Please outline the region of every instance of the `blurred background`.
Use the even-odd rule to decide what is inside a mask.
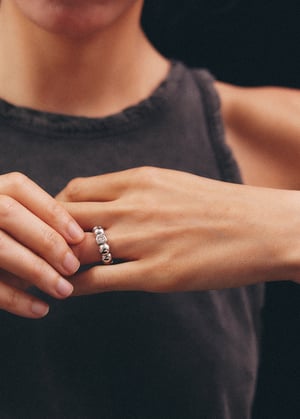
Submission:
[[[149,37],[159,50],[168,57],[181,60],[191,66],[208,68],[216,78],[234,84],[247,86],[264,85],[276,85],[300,88],[300,3],[292,0],[189,0],[178,2],[174,0],[145,0],[144,27]],[[264,326],[262,345],[262,357],[256,398],[253,415],[254,419],[293,419],[300,418],[300,286],[290,283],[267,284],[265,309],[263,314]]]

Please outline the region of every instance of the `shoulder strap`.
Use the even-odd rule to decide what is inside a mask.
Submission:
[[[221,101],[214,85],[214,78],[206,69],[194,69],[190,71],[199,89],[203,103],[208,132],[215,154],[216,160],[220,170],[223,180],[228,182],[241,183],[241,175],[236,161],[231,150],[225,140],[225,132],[221,112]]]

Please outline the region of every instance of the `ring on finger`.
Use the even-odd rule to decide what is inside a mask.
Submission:
[[[113,260],[112,255],[110,251],[110,247],[108,243],[107,237],[103,228],[103,227],[99,226],[95,226],[92,230],[95,235],[96,244],[98,245],[99,251],[101,255],[101,259],[103,264],[107,265],[113,263]]]

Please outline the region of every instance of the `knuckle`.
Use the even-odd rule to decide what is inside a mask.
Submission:
[[[6,236],[7,237],[5,232],[1,230],[0,231],[0,250],[1,252],[5,250],[7,246],[6,240]]]
[[[140,202],[140,206],[137,208],[136,209],[134,215],[135,221],[139,224],[145,224],[151,220],[152,216],[151,211],[148,200],[147,198],[141,198]]]
[[[156,171],[156,168],[149,166],[143,166],[133,169],[133,172],[135,176],[136,176],[140,179],[148,181]]]
[[[43,282],[45,277],[46,277],[46,266],[45,262],[41,259],[36,259],[33,264],[32,262],[31,268],[29,273],[30,279],[35,285],[39,287]]]
[[[76,178],[75,178],[68,182],[68,183],[64,191],[65,196],[71,200],[71,201],[76,198],[81,190],[82,180],[82,178],[78,178],[80,177]]]
[[[163,170],[156,167],[150,166],[143,166],[141,167],[132,169],[133,179],[135,185],[138,182],[141,186],[146,187],[152,187],[161,177],[161,171]]]
[[[13,288],[9,288],[5,304],[7,310],[9,311],[13,311],[17,308],[20,303],[20,296],[19,292],[15,289]]]
[[[62,224],[61,223],[61,221],[64,220],[66,213],[62,206],[61,206],[54,200],[48,205],[47,210],[50,215],[51,215],[51,219],[56,223]]]
[[[28,177],[22,173],[20,172],[12,172],[7,174],[7,178],[10,184],[14,186],[15,187],[21,187],[28,182]]]
[[[112,288],[111,284],[108,279],[104,274],[101,278],[101,280],[99,284],[101,287],[101,289],[103,292],[107,292],[112,290]]]
[[[15,211],[17,204],[17,202],[12,198],[6,195],[0,195],[0,217],[2,218],[6,218],[10,216]]]
[[[58,248],[61,248],[62,240],[58,234],[53,230],[46,227],[42,233],[42,250],[48,252],[53,252],[57,251]]]
[[[92,270],[93,280],[93,281],[95,285],[96,291],[101,292],[105,292],[110,291],[112,290],[112,286],[111,282],[106,274],[102,270],[101,268],[97,267]]]
[[[152,259],[149,263],[145,264],[144,269],[144,274],[143,278],[151,278],[151,281],[147,280],[144,284],[145,290],[149,292],[160,293],[166,293],[171,291],[178,291],[178,286],[176,276],[174,273],[174,269],[173,264],[171,265],[162,260],[158,260]],[[163,262],[164,269],[163,272],[160,268],[162,265]]]
[[[139,267],[139,276],[138,283],[134,285],[139,288],[140,291],[154,293],[159,292],[163,292],[162,287],[163,289],[161,282],[157,280],[157,279],[153,271],[153,268],[152,263],[142,263]],[[151,278],[151,281],[149,281],[149,278]]]

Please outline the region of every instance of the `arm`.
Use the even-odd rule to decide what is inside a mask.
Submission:
[[[101,224],[105,228],[113,257],[125,261],[121,264],[94,267],[85,272],[74,276],[75,295],[117,290],[137,290],[159,292],[217,289],[241,286],[265,281],[278,280],[283,278],[299,281],[300,277],[300,193],[296,192],[231,184],[171,170],[152,168],[139,168],[106,175],[73,180],[58,196],[70,213],[87,232],[91,232],[93,226]],[[73,248],[83,264],[94,263],[101,260],[93,233],[87,233],[85,240]]]
[[[97,267],[75,277],[75,294],[93,293],[108,290],[180,291],[213,289],[239,286],[284,278],[299,282],[300,226],[300,192],[226,184],[183,173],[150,168],[140,169],[86,179],[75,179],[58,197],[69,202],[64,205],[86,230],[91,230],[93,225],[102,224],[107,229],[114,257],[126,261],[122,265]],[[300,107],[299,92],[286,89],[267,88],[247,89],[216,83],[221,97],[227,139],[237,157],[245,182],[252,185],[291,189],[300,187],[300,171],[298,163],[300,155]],[[88,233],[85,241],[74,249],[83,263],[92,263],[100,259],[93,235]]]
[[[225,127],[227,141],[234,153],[240,166],[243,178],[245,183],[253,185],[289,189],[300,189],[300,91],[292,89],[271,87],[251,88],[243,88],[217,82],[216,87],[220,95],[222,106],[222,111]]]

